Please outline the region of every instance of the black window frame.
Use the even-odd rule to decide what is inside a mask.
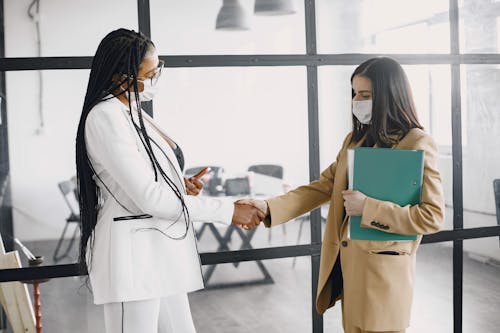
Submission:
[[[458,0],[449,0],[450,54],[367,54],[363,53],[343,54],[317,54],[315,0],[304,0],[305,12],[306,54],[272,55],[217,55],[175,56],[161,55],[160,58],[166,62],[166,67],[217,67],[236,66],[240,67],[279,66],[302,66],[307,68],[308,116],[309,144],[309,172],[311,180],[318,179],[320,174],[319,151],[318,86],[318,67],[328,65],[338,66],[347,65],[356,65],[372,57],[383,55],[393,57],[403,65],[430,64],[445,64],[451,66],[452,144],[453,178],[453,230],[445,230],[432,235],[424,236],[422,244],[448,242],[453,241],[453,333],[462,333],[463,295],[463,240],[500,236],[500,226],[469,228],[463,229],[463,186],[461,120],[461,87],[460,66],[468,64],[500,64],[500,54],[461,54],[459,47],[459,17]],[[317,333],[323,332],[323,318],[315,310],[315,301],[318,282],[321,246],[321,217],[319,208],[311,213],[311,244],[211,253],[201,253],[202,264],[206,265],[305,256],[311,257],[311,266],[312,332]],[[8,97],[5,86],[5,71],[39,70],[90,69],[92,58],[87,56],[53,57],[26,57],[6,58],[4,38],[4,0],[0,1],[0,93]],[[8,198],[10,194],[9,177],[7,122],[6,109],[2,108],[2,124],[0,128],[1,147],[0,154],[1,175],[5,175],[0,180],[0,232],[5,235],[12,235],[12,213]],[[77,263],[39,267],[0,270],[0,282],[67,277],[85,275],[85,272],[80,272]],[[137,0],[139,30],[150,37],[151,33],[149,0]],[[13,243],[4,236],[6,250],[13,250]],[[152,105],[148,104],[147,111],[152,113]]]

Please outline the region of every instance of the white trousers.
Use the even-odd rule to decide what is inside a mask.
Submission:
[[[106,333],[196,333],[191,314],[187,294],[180,294],[167,297],[140,301],[134,301],[119,303],[112,303],[104,304],[104,316],[106,329]]]

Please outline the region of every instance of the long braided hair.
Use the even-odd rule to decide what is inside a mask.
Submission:
[[[151,40],[141,33],[125,29],[118,29],[111,32],[100,42],[93,60],[83,107],[76,137],[76,163],[81,225],[81,233],[79,263],[83,273],[87,268],[87,263],[91,264],[91,252],[87,258],[87,250],[93,246],[93,232],[97,223],[97,216],[99,208],[99,199],[100,195],[99,188],[93,179],[94,171],[88,156],[85,138],[85,126],[87,117],[94,106],[103,101],[123,94],[127,94],[129,106],[129,115],[136,131],[148,155],[157,182],[159,173],[178,198],[182,207],[182,211],[179,217],[183,216],[186,226],[186,234],[178,238],[167,236],[173,239],[181,239],[186,236],[189,225],[189,214],[181,192],[160,166],[152,149],[150,139],[144,125],[140,104],[139,91],[137,79],[139,69],[142,62],[147,53],[155,48]],[[132,114],[132,101],[134,101],[138,114],[139,124],[136,123]],[[174,222],[171,226],[177,222],[179,218]]]

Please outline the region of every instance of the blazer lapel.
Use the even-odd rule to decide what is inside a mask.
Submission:
[[[143,117],[146,119],[145,124],[148,128],[148,133],[151,138],[157,143],[160,149],[164,152],[168,160],[172,163],[169,163],[173,170],[178,175],[172,175],[172,180],[179,186],[185,190],[185,185],[183,179],[183,174],[178,162],[175,154],[171,146],[167,142],[164,137],[168,137],[165,131],[143,110],[142,113]],[[124,105],[122,109],[127,118],[130,118],[129,111]],[[138,122],[137,115],[134,115],[134,120],[136,123]],[[137,135],[135,130],[136,129],[132,128],[134,135]],[[130,126],[133,127],[134,126],[129,119]],[[151,146],[155,146],[153,142]],[[123,103],[117,101],[121,104]]]
[[[147,119],[151,124],[150,129],[151,127],[153,133],[149,131],[150,136],[155,137],[155,140],[161,148],[165,153],[173,166],[175,171],[179,177],[179,181],[181,182],[180,186],[184,187],[185,185],[183,181],[183,174],[181,170],[176,156],[172,148],[165,138],[171,138],[167,134],[164,129],[161,128],[158,123],[154,121],[152,117],[150,117],[147,113],[143,111],[143,117]]]

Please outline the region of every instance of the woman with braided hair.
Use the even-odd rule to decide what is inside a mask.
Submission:
[[[259,224],[264,216],[256,208],[219,199],[196,196],[203,184],[193,178],[187,180],[182,177],[184,158],[181,149],[152,118],[141,109],[140,102],[152,100],[163,65],[159,60],[154,44],[143,34],[131,30],[119,29],[108,34],[101,42],[94,57],[76,139],[76,158],[81,224],[80,262],[82,269],[88,271],[95,304],[104,304],[106,332],[111,333],[195,332],[186,293],[203,288],[200,264],[192,225],[193,221],[235,224],[248,228]]]

